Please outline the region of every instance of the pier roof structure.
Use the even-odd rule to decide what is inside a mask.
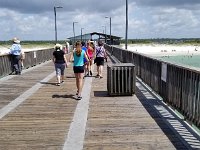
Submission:
[[[119,45],[120,43],[120,39],[121,41],[122,37],[117,36],[108,34],[97,32],[90,32],[92,33],[87,33],[82,35],[82,38],[81,35],[75,36],[75,41],[83,39],[81,40],[86,41],[93,39],[91,40],[96,40],[101,39],[99,40],[104,40],[104,42],[110,44],[110,38],[111,40],[113,45]],[[74,39],[74,37],[70,37],[67,39],[70,39],[72,42]]]

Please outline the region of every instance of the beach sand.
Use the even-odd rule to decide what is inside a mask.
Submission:
[[[28,48],[24,48],[22,47],[23,52],[35,51],[45,49],[51,48],[49,47],[40,47]],[[0,55],[4,55],[9,54],[10,50],[11,49],[7,48],[0,46]]]
[[[170,56],[187,55],[200,55],[200,46],[190,45],[175,45],[157,44],[130,44],[127,49],[130,51],[132,51],[148,55],[153,56],[159,57],[162,56]],[[125,48],[125,45],[121,44],[123,45],[119,45],[123,48]]]

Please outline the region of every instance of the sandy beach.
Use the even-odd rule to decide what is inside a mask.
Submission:
[[[35,51],[45,49],[51,48],[49,47],[40,47],[28,48],[24,48],[22,47],[23,52]],[[11,49],[1,46],[0,47],[0,55],[4,55],[9,54],[10,50]]]
[[[157,44],[132,44],[128,45],[128,51],[134,51],[136,52],[145,54],[153,56],[170,56],[187,55],[200,55],[200,46],[190,45],[175,45]],[[126,45],[122,44],[122,48],[125,48],[125,46]]]

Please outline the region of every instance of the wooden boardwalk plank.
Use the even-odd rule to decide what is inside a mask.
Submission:
[[[155,121],[149,114],[141,103],[137,96],[137,94],[133,96],[129,97],[110,97],[107,95],[106,78],[101,79],[94,79],[93,84],[91,95],[90,106],[88,117],[87,128],[85,137],[84,150],[128,150],[141,149],[145,150],[150,149],[166,149],[170,150],[172,149],[176,149],[170,140],[160,128]],[[161,123],[166,131],[170,130],[165,124],[159,116],[155,112],[153,116],[157,117],[157,121]],[[185,148],[181,142],[173,135],[172,135],[171,139],[177,140],[177,145],[179,145],[179,148]],[[104,77],[106,77],[106,69],[104,66]]]
[[[55,70],[54,69],[52,62],[50,62],[45,65],[46,66],[37,67],[29,72],[27,72],[19,76],[14,76],[13,78],[3,82],[0,82],[0,109],[22,94],[23,92],[27,90],[34,85],[40,81]]]
[[[171,117],[165,112],[159,112],[156,107],[160,108],[155,98],[150,95],[144,90],[137,88],[136,95],[127,97],[110,97],[107,95],[106,82],[106,69],[104,69],[104,79],[93,79],[89,105],[89,110],[84,143],[84,150],[130,150],[141,149],[146,150],[163,149],[167,150],[180,149],[193,149],[187,147],[184,142],[177,136],[177,132],[173,131],[166,122],[167,119]],[[59,87],[55,85],[56,80],[54,76],[50,81],[41,83],[43,86],[15,109],[0,120],[0,150],[27,150],[31,149],[44,150],[61,150],[66,139],[74,114],[78,102],[73,97],[76,92],[75,81],[71,65],[66,71],[67,77],[64,84]],[[54,67],[50,63],[42,67],[39,67],[20,76],[17,76],[4,82],[0,82],[0,109],[19,96],[25,91],[33,86],[54,71]],[[189,140],[198,146],[199,142],[188,131],[188,140]],[[165,114],[167,118],[160,116],[161,113]],[[177,121],[173,117],[171,121]],[[9,92],[11,94],[5,94]]]
[[[57,79],[53,78],[48,82],[43,84],[43,86],[34,94],[14,110],[6,116],[0,120],[0,149],[6,149],[10,150],[15,149],[19,150],[24,149],[38,149],[36,150],[45,149],[62,149],[67,134],[70,126],[77,103],[77,101],[73,97],[76,91],[74,78],[66,78],[65,83],[59,87],[54,85]],[[68,76],[73,75],[72,68],[66,70]],[[52,70],[52,66],[47,66],[46,69]],[[43,77],[43,75],[38,74],[38,78]],[[44,69],[44,75],[45,76],[50,72],[46,73]],[[41,80],[37,79],[36,83]],[[37,73],[41,71],[42,67]],[[12,81],[7,81],[8,83]]]

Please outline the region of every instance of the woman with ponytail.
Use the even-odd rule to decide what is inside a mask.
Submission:
[[[82,50],[82,45],[80,41],[77,41],[75,45],[75,50],[72,54],[70,58],[70,60],[71,62],[74,56],[74,63],[73,68],[76,79],[77,93],[76,92],[77,98],[77,100],[81,100],[82,99],[81,95],[83,83],[83,79],[84,67],[84,56],[88,62],[89,61],[87,56],[85,52],[85,51]]]

